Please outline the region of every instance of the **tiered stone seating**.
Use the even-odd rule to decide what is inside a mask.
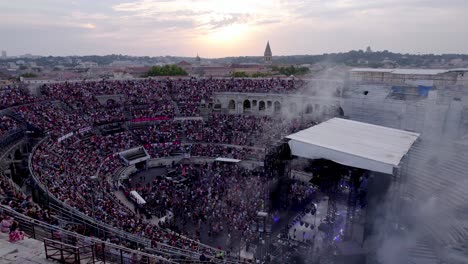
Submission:
[[[431,245],[437,244],[441,246],[456,245],[465,241],[468,237],[468,206],[466,202],[468,199],[467,179],[468,163],[467,149],[460,149],[450,144],[430,144],[433,142],[426,142],[422,141],[414,146],[410,154],[408,165],[405,165],[407,169],[407,184],[406,188],[407,196],[411,198],[411,205],[418,210],[426,210],[423,208],[428,208],[427,217],[420,223],[431,237],[431,240],[436,242]]]
[[[12,243],[8,242],[8,234],[2,233],[0,231],[0,264],[14,264],[12,263],[21,264],[37,264],[56,263],[46,259],[43,242],[37,240],[26,238],[23,240]]]

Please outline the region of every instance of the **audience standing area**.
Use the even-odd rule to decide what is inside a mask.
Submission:
[[[328,198],[328,206],[326,220],[318,226],[318,230],[330,230],[329,238],[320,242],[322,249],[333,244],[338,251],[337,262],[341,263],[339,258],[350,262],[345,263],[359,263],[365,252],[363,248],[365,240],[371,236],[375,227],[371,217],[384,209],[386,213],[399,211],[394,209],[398,206],[400,193],[399,187],[405,176],[404,170],[405,158],[410,149],[420,135],[412,132],[338,118],[333,118],[325,122],[290,135],[286,137],[293,157],[308,159],[312,162],[328,160],[337,167],[350,168],[340,175],[332,175],[336,173],[319,173],[326,177],[335,178],[331,184],[337,186],[328,189],[348,189],[344,192],[331,192],[325,193]],[[337,209],[337,201],[343,193],[347,194],[344,213]],[[394,212],[392,218],[386,218],[392,223],[398,223],[398,214]],[[382,205],[383,195],[392,201],[388,207]],[[340,224],[337,219],[345,214],[345,222]],[[337,237],[337,233],[343,233],[343,241]],[[313,245],[317,246],[317,241],[313,234]],[[290,227],[296,234],[296,226]],[[350,248],[359,248],[360,250],[350,250]],[[313,177],[322,177],[316,173]],[[356,216],[356,210],[361,211]]]

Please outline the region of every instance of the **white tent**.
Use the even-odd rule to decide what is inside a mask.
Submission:
[[[138,203],[136,204],[142,205],[146,204],[146,202],[141,196],[138,192],[134,191],[131,191],[130,194],[131,195],[133,200],[136,202]]]
[[[389,174],[393,174],[393,168],[398,166],[402,158],[409,150],[420,134],[411,132],[380,126],[349,120],[338,118],[334,118],[320,124],[287,136],[292,154],[296,156],[313,159],[324,158],[345,165]]]

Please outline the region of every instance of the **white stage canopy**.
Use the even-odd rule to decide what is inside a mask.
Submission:
[[[401,130],[338,118],[334,118],[317,125],[287,136],[292,154],[299,157],[314,159],[327,159],[345,165],[389,174],[393,174],[393,168],[398,166],[402,158],[409,150],[420,134]]]

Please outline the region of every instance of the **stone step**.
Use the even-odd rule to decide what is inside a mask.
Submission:
[[[22,264],[39,263],[43,264],[50,263],[56,263],[46,259],[45,254],[44,246],[43,242],[25,237],[25,239],[14,243],[10,243],[8,234],[0,233],[0,264]]]

